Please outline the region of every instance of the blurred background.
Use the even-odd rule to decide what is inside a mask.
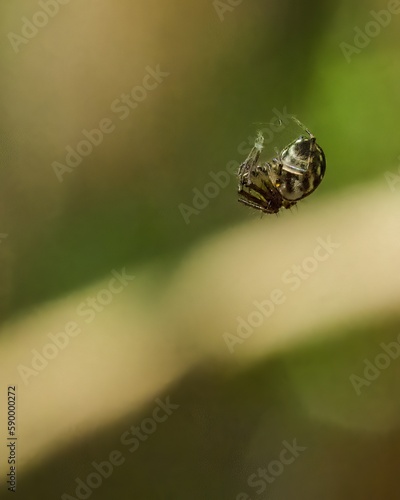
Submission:
[[[385,1],[201,0],[196,2],[148,0],[33,1],[7,2],[1,3],[1,84],[0,253],[0,381],[0,435],[4,452],[7,441],[7,386],[17,386],[17,497],[35,499],[131,498],[152,499],[398,499],[398,472],[400,445],[400,271],[400,150],[397,132],[400,76],[399,43],[400,3]],[[263,127],[271,155],[300,134],[287,116],[295,115],[314,133],[327,158],[327,173],[319,189],[295,208],[274,216],[264,216],[237,203],[235,170],[249,152],[258,129]],[[7,453],[1,454],[1,498],[7,498]]]

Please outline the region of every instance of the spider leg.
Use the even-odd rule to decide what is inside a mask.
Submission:
[[[259,210],[265,213],[275,213],[279,210],[274,210],[269,207],[267,202],[259,199],[251,194],[245,191],[243,191],[240,195],[239,199],[238,200],[239,202],[258,210]]]
[[[314,137],[313,135],[307,127],[294,116],[292,115],[291,117],[294,122],[303,130],[312,138]]]
[[[281,197],[277,191],[270,183],[265,169],[261,166],[257,166],[256,170],[250,178],[248,184],[244,185],[243,188],[239,193],[239,201],[247,205],[267,213],[276,213],[280,208],[282,204],[282,200]]]
[[[251,150],[248,156],[244,162],[239,166],[238,174],[239,182],[239,191],[240,193],[245,185],[248,186],[251,182],[251,177],[253,173],[257,166],[258,161],[260,156],[260,151],[261,151],[259,146],[254,146]]]

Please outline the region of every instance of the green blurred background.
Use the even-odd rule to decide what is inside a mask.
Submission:
[[[381,352],[380,343],[396,341],[399,330],[399,185],[388,183],[387,174],[400,175],[397,127],[400,98],[400,7],[394,1],[222,1],[98,0],[52,5],[55,13],[27,43],[16,43],[26,17],[29,21],[44,7],[36,2],[5,2],[1,5],[1,105],[0,234],[0,290],[2,385],[19,384],[20,460],[18,495],[24,499],[56,499],[66,492],[74,496],[74,478],[89,475],[92,461],[106,459],[122,432],[151,413],[155,398],[169,394],[181,407],[93,494],[91,498],[195,499],[399,499],[397,480],[400,448],[399,360],[395,360],[359,398],[349,382],[350,373],[363,373],[363,360]],[[296,115],[315,134],[327,157],[327,175],[316,192],[291,212],[263,218],[237,203],[236,180],[230,173],[228,185],[185,222],[181,205],[193,206],[194,190],[204,191],[212,176],[243,160],[259,125],[271,122],[276,110]],[[257,341],[231,356],[221,340],[222,332],[234,330],[237,316],[249,313],[253,299],[262,298],[280,283],[271,276],[275,267],[280,273],[313,252],[316,238],[337,232],[343,248],[342,260],[329,262],[330,275],[318,270],[283,310],[261,327]],[[107,284],[111,271],[126,267],[137,279],[91,327],[90,336],[80,338],[27,385],[20,380],[17,365],[29,363],[30,351],[46,344],[48,331],[61,331],[81,301]],[[278,457],[284,440],[295,440],[308,449],[260,494],[246,483],[249,475]],[[66,146],[74,148],[84,137],[82,130],[93,130],[107,117],[116,128],[59,182],[52,163],[65,163]],[[169,74],[121,120],[112,104],[143,82],[149,67]],[[365,46],[346,58],[343,43],[354,45],[354,36],[374,19],[372,10],[388,21]],[[273,329],[276,343],[261,342]],[[260,290],[257,275],[271,280]],[[284,145],[284,134],[268,146]]]

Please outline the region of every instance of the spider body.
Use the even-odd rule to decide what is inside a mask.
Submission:
[[[322,180],[325,173],[326,165],[324,152],[316,142],[316,139],[306,127],[294,117],[291,118],[306,132],[307,136],[302,135],[285,147],[281,152],[277,151],[277,156],[268,162],[259,162],[264,140],[260,132],[256,141],[246,160],[240,165],[238,173],[239,183],[238,188],[239,202],[257,209],[265,213],[276,213],[283,208],[287,209],[295,205],[300,200],[312,193],[318,186]]]

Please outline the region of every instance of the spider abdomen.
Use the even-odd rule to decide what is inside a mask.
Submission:
[[[325,173],[326,164],[324,154],[322,150],[316,143],[315,138],[308,139],[301,137],[282,150],[279,160],[271,163],[269,173],[271,179],[283,198],[290,201],[297,201],[304,198],[313,192],[318,186],[322,180]]]

